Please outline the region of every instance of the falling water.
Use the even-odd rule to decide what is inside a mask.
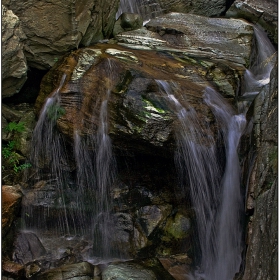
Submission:
[[[271,43],[264,31],[258,26],[254,26],[255,42],[255,53],[252,57],[252,62],[248,70],[247,68],[244,75],[244,87],[241,100],[248,100],[249,105],[253,99],[257,96],[260,91],[262,87],[270,82],[270,75],[271,71],[274,66],[276,59],[276,52],[274,47]],[[240,111],[244,111],[244,103],[240,109]]]
[[[53,244],[55,239],[62,240],[63,236],[67,239],[85,238],[92,243],[93,253],[86,254],[89,259],[94,262],[100,258],[111,258],[113,253],[118,256],[116,250],[110,242],[114,225],[112,220],[110,192],[115,177],[116,166],[112,150],[111,141],[108,134],[108,124],[107,107],[110,96],[110,88],[105,92],[100,107],[99,123],[97,132],[86,136],[80,129],[84,121],[82,115],[74,125],[73,138],[74,142],[72,156],[66,147],[64,138],[56,127],[57,120],[64,114],[60,99],[60,91],[65,81],[66,75],[63,75],[60,84],[47,99],[41,111],[39,119],[34,130],[32,142],[33,150],[31,154],[31,162],[37,174],[34,182],[39,182],[48,178],[47,184],[56,192],[51,206],[45,204],[39,211],[40,219],[37,215],[32,215],[32,207],[23,211],[30,216],[34,216],[33,220],[27,224],[27,229],[36,228],[39,236],[44,240],[44,235],[51,233],[53,238]],[[109,60],[107,72],[111,74],[111,64]],[[54,221],[47,227],[46,220]],[[58,210],[44,211],[53,207]]]
[[[216,279],[222,280],[233,279],[235,274],[239,272],[241,262],[242,244],[242,232],[241,221],[243,205],[243,201],[240,186],[240,167],[238,155],[238,148],[239,142],[246,125],[246,119],[244,114],[235,114],[231,108],[219,94],[210,88],[205,88],[204,101],[212,110],[221,128],[225,144],[226,154],[226,168],[221,183],[221,199],[215,222],[216,223],[215,244],[215,253],[207,252],[213,256],[211,266],[209,266],[205,272],[205,279],[213,280]]]
[[[159,4],[156,0],[128,0],[121,0],[120,3],[119,8],[116,14],[116,19],[118,19],[121,14],[125,12],[130,13],[136,13],[141,15],[144,21],[148,21],[149,19],[153,18],[162,14],[162,10]]]
[[[172,89],[168,83],[163,81],[158,81],[159,86],[166,92],[171,103],[175,104],[175,111],[180,122],[180,128],[176,131],[177,151],[175,159],[179,170],[181,179],[186,187],[190,186],[191,199],[196,212],[197,227],[201,253],[201,259],[199,272],[197,277],[209,280],[226,280],[233,279],[235,274],[239,271],[239,267],[241,262],[242,240],[242,231],[240,222],[240,218],[242,206],[242,197],[240,189],[240,176],[239,163],[237,151],[240,138],[245,127],[246,121],[244,115],[236,115],[233,110],[215,91],[210,88],[205,89],[204,99],[206,104],[211,108],[215,116],[220,127],[225,146],[226,154],[226,165],[223,176],[221,177],[222,168],[219,165],[219,161],[216,144],[210,133],[205,139],[207,128],[200,126],[197,114],[192,107],[184,108],[172,93]]]

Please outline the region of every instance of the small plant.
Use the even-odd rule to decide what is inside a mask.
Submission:
[[[20,160],[21,156],[16,152],[18,140],[17,142],[16,138],[15,140],[11,140],[6,144],[2,146],[2,150],[3,162],[6,165],[2,165],[2,169],[5,170],[7,166],[8,167],[12,168],[14,172],[18,172],[27,168],[31,167],[31,164],[29,163],[20,164]],[[23,132],[25,129],[25,123],[21,122],[17,123],[13,122],[11,122],[5,127],[5,131],[12,132]]]
[[[14,122],[10,122],[5,128],[6,131],[11,132],[23,132],[25,129],[25,123],[23,122],[16,123]]]
[[[50,106],[47,111],[48,118],[53,121],[57,121],[59,118],[65,114],[65,109],[59,105],[55,104],[51,106]]]

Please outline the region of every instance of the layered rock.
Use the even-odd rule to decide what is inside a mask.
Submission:
[[[109,2],[96,0],[70,1],[40,1],[28,0],[23,3],[12,0],[6,0],[2,2],[17,15],[21,21],[23,30],[27,36],[26,45],[26,55],[29,66],[41,69],[49,69],[63,55],[70,50],[77,49],[82,40],[82,45],[88,45],[110,35],[114,24],[114,16],[118,5],[118,1]]]
[[[179,93],[188,96],[189,105],[195,107],[201,116],[200,123],[208,123],[208,117],[210,110],[205,104],[201,103],[203,92],[206,86],[211,86],[211,77],[207,77],[208,68],[190,59],[185,61],[176,56],[168,58],[169,54],[150,52],[147,57],[144,51],[131,50],[121,47],[106,45],[101,45],[93,47],[81,49],[65,58],[63,62],[48,73],[43,79],[40,94],[37,100],[36,107],[40,110],[46,98],[56,91],[56,86],[52,86],[52,81],[61,79],[64,73],[68,76],[59,93],[61,97],[59,106],[65,109],[65,113],[57,120],[58,128],[72,139],[74,131],[79,131],[83,135],[95,134],[97,130],[102,100],[108,99],[109,113],[109,134],[117,146],[125,148],[132,147],[136,150],[144,145],[151,145],[161,147],[165,145],[172,149],[172,134],[176,120],[176,116],[167,99],[167,93],[162,91],[156,80],[163,80],[175,82],[174,94]],[[107,96],[108,90],[111,91],[109,99]]]
[[[26,58],[24,52],[24,41],[26,38],[25,34],[22,29],[19,18],[10,10],[9,10],[2,4],[2,69],[2,98],[11,96],[20,91],[20,90],[27,78],[27,65]]]
[[[252,45],[253,27],[245,21],[237,19],[211,18],[196,15],[177,13],[170,13],[149,21],[144,27],[148,28],[119,34],[116,37],[118,44],[124,45],[132,48],[149,49],[164,50],[184,53],[192,57],[208,58],[215,62],[215,60],[232,64],[238,64],[248,66]]]
[[[226,14],[227,17],[240,18],[245,19],[252,23],[261,25],[267,33],[272,42],[278,45],[278,1],[274,0],[264,0],[266,1],[260,0],[236,0],[229,9]]]
[[[248,154],[248,161],[252,168],[249,176],[246,207],[248,214],[252,215],[249,222],[247,234],[247,243],[248,247],[246,256],[244,280],[251,279],[276,279],[278,274],[277,269],[278,233],[277,219],[278,221],[278,185],[277,181],[278,177],[278,173],[277,168],[278,164],[277,153],[278,155],[277,118],[277,99],[278,93],[277,86],[278,82],[277,75],[277,65],[272,72],[270,85],[265,86],[254,102],[254,119],[253,140],[250,144],[251,149]]]

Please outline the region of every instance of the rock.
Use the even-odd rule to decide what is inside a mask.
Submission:
[[[20,209],[22,197],[22,193],[19,186],[9,186],[5,185],[3,186],[2,187],[2,236],[5,237],[11,228],[13,223],[20,213],[19,211]]]
[[[20,264],[10,261],[3,261],[2,266],[2,276],[10,277],[13,279],[23,279],[24,275],[24,266]]]
[[[203,1],[203,0],[194,1],[188,0],[158,0],[158,2],[160,6],[165,13],[174,12],[186,13],[202,15],[211,17],[212,16],[219,16],[223,13],[225,12],[227,5],[227,1],[225,0],[212,1],[210,0]]]
[[[94,0],[94,7],[91,14],[91,22],[88,27],[87,30],[80,43],[83,46],[89,46],[101,40],[108,39],[111,35],[113,31],[114,24],[116,20],[115,17],[119,4],[119,0],[115,0],[109,1],[105,0]]]
[[[3,185],[2,188],[2,257],[8,257],[10,260],[12,256],[12,249],[15,236],[16,220],[19,218],[20,214],[22,195],[22,193],[19,186],[11,186]]]
[[[245,19],[255,24],[262,26],[267,33],[270,40],[276,44],[278,44],[278,1],[274,0],[236,0],[234,2],[226,13],[226,17],[236,18],[240,18]]]
[[[192,260],[185,255],[173,255],[169,257],[163,257],[159,258],[160,261],[166,270],[177,280],[182,280],[191,279],[190,274],[191,276],[191,268]]]
[[[252,170],[249,175],[249,182],[247,194],[247,206],[248,212],[251,216],[247,231],[247,242],[246,263],[244,275],[242,279],[266,279],[271,280],[277,278],[278,272],[277,252],[278,252],[278,169],[278,161],[277,156],[278,152],[277,122],[278,86],[277,64],[269,77],[271,78],[270,86],[266,86],[259,94],[256,99],[254,105],[254,113],[253,142],[249,144],[251,148],[253,147],[256,157],[252,163]],[[250,155],[252,151],[248,153]]]
[[[13,257],[14,261],[15,261],[21,264],[26,264],[29,262],[33,261],[42,257],[46,254],[46,251],[44,247],[38,237],[34,233],[30,232],[19,232],[17,236],[15,243],[15,248]],[[36,267],[36,272],[38,272]]]
[[[160,262],[156,259],[147,259],[149,260],[136,261],[132,261],[120,263],[115,263],[109,264],[107,268],[102,272],[102,280],[111,280],[115,279],[122,280],[130,279],[153,280],[157,280],[164,279],[169,280],[174,279],[163,267]]]
[[[139,14],[131,13],[124,13],[122,14],[121,14],[117,21],[116,21],[114,26],[113,33],[114,36],[118,34],[119,33],[123,32],[137,29],[142,28],[143,24],[143,21],[140,15]]]
[[[94,273],[94,266],[87,262],[81,262],[79,263],[71,264],[62,266],[58,268],[52,269],[42,273],[36,276],[36,279],[41,280],[71,280],[69,279],[89,280],[93,279]]]
[[[187,53],[192,57],[209,58],[213,61],[217,60],[248,66],[251,52],[253,31],[253,27],[245,21],[237,19],[215,18],[210,18],[197,15],[178,13],[170,13],[150,20],[145,26],[149,31],[142,30],[130,31],[116,35],[119,44],[134,48],[165,50],[172,50],[176,52]]]
[[[242,72],[241,68],[236,67],[229,70],[223,63],[223,66],[212,64],[200,59],[196,60],[187,56],[171,52],[160,52],[150,51],[147,57],[144,51],[129,49],[120,46],[100,45],[84,48],[71,53],[61,64],[55,66],[42,80],[41,89],[35,105],[37,112],[41,109],[47,97],[57,91],[58,85],[65,73],[66,77],[60,91],[61,100],[58,107],[63,109],[64,113],[57,120],[57,128],[71,139],[75,130],[87,137],[95,134],[98,126],[102,101],[106,96],[109,88],[111,93],[108,101],[109,133],[114,146],[126,151],[131,150],[138,151],[155,152],[153,146],[170,151],[174,149],[174,126],[176,126],[177,117],[172,106],[172,102],[168,101],[168,94],[158,81],[164,81],[165,85],[169,84],[172,93],[180,95],[190,95],[188,106],[194,107],[200,117],[201,125],[206,128],[212,114],[210,109],[202,101],[203,90],[208,86],[220,85],[222,90],[226,90],[221,81],[225,76],[229,77],[228,84],[232,90],[229,94],[235,94],[239,81],[239,76]],[[220,68],[220,74],[211,74],[211,69]],[[235,73],[234,79],[229,73]]]
[[[2,98],[9,97],[20,91],[27,78],[27,65],[26,58],[24,52],[24,41],[26,37],[23,31],[19,18],[12,11],[7,9],[3,4],[2,6],[2,66]]]
[[[22,3],[15,0],[5,0],[3,3],[17,15],[21,21],[23,30],[27,36],[26,45],[26,55],[29,66],[39,69],[49,69],[60,58],[68,51],[78,48],[79,44],[87,45],[93,42],[108,36],[112,32],[114,21],[114,17],[117,7],[117,1],[85,0],[74,1],[70,0],[64,1],[41,1],[29,0]]]

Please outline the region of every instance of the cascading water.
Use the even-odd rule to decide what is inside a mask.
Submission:
[[[119,8],[116,14],[116,19],[118,19],[121,14],[125,12],[130,13],[136,13],[141,15],[144,21],[148,21],[149,19],[153,18],[162,14],[162,10],[159,4],[156,0],[151,1],[143,0],[121,0],[120,3]]]
[[[59,86],[46,100],[33,134],[31,160],[33,166],[36,171],[35,184],[46,180],[47,184],[53,191],[52,205],[42,205],[34,216],[32,212],[35,206],[28,207],[24,210],[25,228],[35,230],[45,246],[50,246],[55,250],[54,240],[58,238],[61,253],[67,245],[63,244],[65,239],[69,240],[84,239],[92,243],[90,253],[86,253],[84,257],[92,262],[106,259],[118,256],[117,250],[110,242],[113,223],[111,208],[110,190],[114,181],[116,170],[115,162],[112,151],[111,141],[108,135],[107,105],[110,95],[110,89],[107,90],[101,103],[98,129],[96,134],[84,135],[79,128],[84,121],[83,117],[79,117],[74,125],[73,146],[72,160],[70,151],[66,149],[65,140],[61,135],[56,126],[56,122],[64,114],[60,99],[60,91],[67,77],[64,73]],[[107,71],[111,73],[110,60]],[[52,242],[45,237],[52,235]],[[37,217],[31,220],[26,217]],[[74,158],[75,164],[71,163]],[[58,258],[59,253],[55,253]]]
[[[244,86],[242,95],[241,100],[247,100],[248,104],[251,104],[252,100],[257,96],[260,91],[262,87],[270,82],[270,74],[276,60],[276,52],[274,47],[271,43],[264,31],[258,26],[254,26],[255,44],[255,54],[252,55],[252,61],[249,69],[246,69],[244,76]],[[243,107],[246,105],[246,101],[245,104],[240,104],[240,111],[247,110]]]
[[[174,96],[168,83],[161,81],[160,85],[168,95],[169,100],[175,104],[175,111],[180,122],[180,127],[177,131],[176,137],[177,143],[176,161],[182,182],[184,181],[185,186],[190,188],[192,203],[196,213],[196,220],[201,253],[201,257],[199,277],[209,280],[224,280],[233,279],[235,274],[239,271],[239,267],[241,262],[242,241],[242,230],[240,222],[240,216],[242,208],[242,197],[240,189],[240,176],[239,163],[237,151],[239,140],[246,124],[245,115],[238,115],[234,114],[234,110],[211,88],[205,88],[204,101],[212,110],[220,127],[225,144],[226,154],[226,165],[223,177],[221,178],[221,173],[222,169],[219,165],[219,161],[216,144],[213,138],[209,135],[205,140],[206,128],[200,127],[196,111],[192,108],[184,108]]]

